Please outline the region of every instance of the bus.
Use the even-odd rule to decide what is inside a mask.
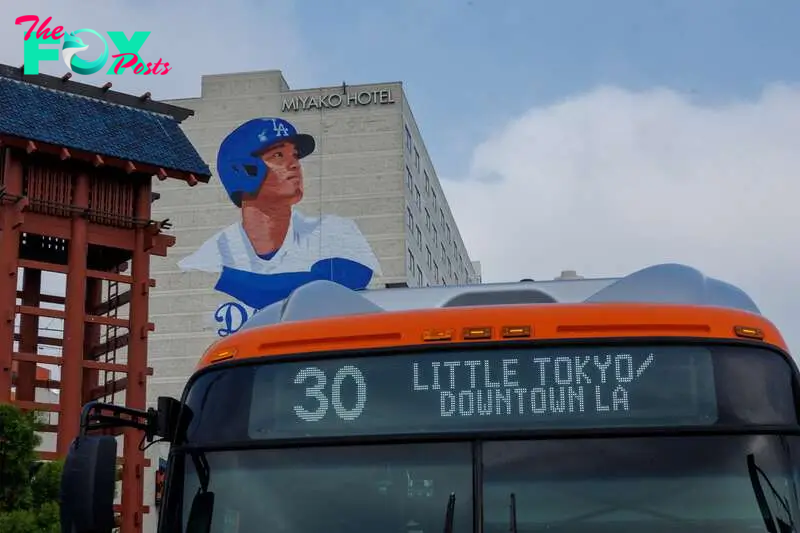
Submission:
[[[354,531],[420,533],[617,533],[633,531],[718,533],[797,531],[800,442],[798,370],[780,333],[743,290],[683,265],[654,265],[619,279],[551,281],[353,291],[329,282],[314,282],[255,314],[241,330],[216,342],[203,354],[180,399],[160,398],[157,407],[141,413],[112,405],[88,404],[81,431],[68,456],[62,483],[62,528],[70,533],[108,533],[113,525],[113,474],[117,441],[93,431],[112,425],[139,427],[147,440],[164,439],[170,444],[165,490],[159,516],[158,533],[341,533]]]

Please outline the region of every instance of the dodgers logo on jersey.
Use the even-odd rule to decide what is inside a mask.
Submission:
[[[222,326],[216,331],[220,337],[224,337],[236,332],[240,329],[252,314],[252,311],[249,312],[245,306],[237,302],[227,302],[216,309],[214,316],[215,320]]]
[[[285,298],[296,288],[311,281],[325,279],[356,290],[366,288],[375,276],[380,274],[380,265],[371,247],[354,220],[331,214],[322,214],[322,206],[318,204],[316,212],[303,212],[302,203],[306,178],[301,161],[315,152],[316,140],[310,135],[298,132],[294,125],[282,118],[268,117],[249,120],[228,134],[220,145],[217,158],[217,174],[234,206],[242,213],[240,220],[216,232],[194,252],[178,263],[183,271],[202,271],[216,274],[214,288],[229,298],[211,316],[217,327],[217,335],[226,336],[240,329],[253,312]],[[310,178],[324,180],[325,175]]]

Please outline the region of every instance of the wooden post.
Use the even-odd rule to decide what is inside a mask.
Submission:
[[[0,403],[9,403],[11,398],[14,334],[16,307],[17,273],[19,262],[19,249],[21,222],[21,203],[14,198],[22,195],[23,187],[22,164],[10,148],[6,148],[3,167],[3,182],[5,197],[0,199]]]
[[[132,257],[132,278],[130,307],[128,357],[127,361],[128,373],[128,387],[126,391],[126,406],[136,409],[146,409],[146,395],[149,295],[149,274],[150,258],[146,248],[146,229],[138,226],[135,231],[135,246]],[[142,521],[144,464],[144,452],[138,447],[142,437],[138,430],[126,429],[124,437],[125,464],[123,468],[122,491],[122,520],[121,533],[134,533],[140,530]],[[148,177],[137,186],[135,216],[139,220],[149,220],[151,203],[151,183]]]
[[[82,392],[82,376],[84,353],[85,312],[87,281],[88,222],[81,212],[75,212],[72,219],[70,236],[68,244],[68,271],[67,275],[63,349],[62,357],[59,431],[57,437],[57,453],[62,456],[66,454],[72,441],[79,434]],[[73,205],[78,208],[87,209],[89,200],[89,176],[82,172],[76,178],[73,200]]]

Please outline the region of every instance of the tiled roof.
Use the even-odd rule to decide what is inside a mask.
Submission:
[[[199,178],[210,176],[210,170],[180,127],[179,123],[173,116],[46,87],[17,79],[7,74],[8,69],[0,69],[0,134],[37,141],[155,166],[195,174]]]

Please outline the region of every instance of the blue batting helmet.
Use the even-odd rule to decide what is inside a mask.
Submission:
[[[315,150],[315,140],[311,135],[298,133],[295,127],[283,118],[269,118],[258,118],[247,121],[228,134],[222,142],[217,154],[217,172],[223,185],[234,204],[240,207],[242,194],[251,194],[257,191],[267,176],[268,168],[260,155],[270,147],[281,142],[290,142],[295,145],[299,158],[304,158]]]

